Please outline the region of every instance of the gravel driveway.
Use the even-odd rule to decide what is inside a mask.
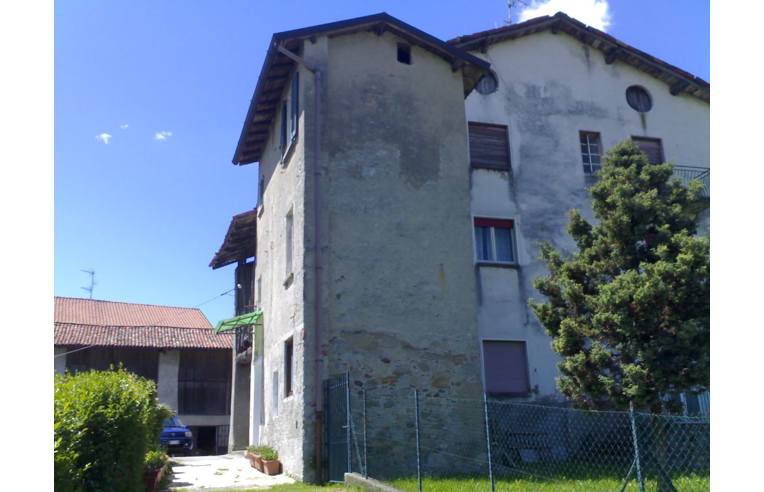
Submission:
[[[244,488],[261,487],[266,488],[277,484],[294,483],[292,479],[282,474],[274,476],[268,476],[251,467],[249,462],[242,451],[225,455],[213,456],[185,457],[172,457],[170,461],[172,466],[173,480],[170,486],[170,490],[181,489],[192,491],[222,488]]]

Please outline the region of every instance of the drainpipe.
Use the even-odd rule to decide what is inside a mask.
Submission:
[[[320,266],[320,226],[321,222],[320,207],[321,200],[320,187],[320,148],[321,108],[320,97],[322,90],[322,75],[321,71],[281,45],[277,45],[277,50],[281,53],[304,67],[314,75],[314,109],[313,120],[314,124],[312,144],[313,156],[313,186],[314,236],[313,240],[314,248],[314,329],[315,333],[314,348],[314,396],[315,414],[314,445],[315,467],[317,482],[321,480],[323,413],[320,371],[321,367],[321,342],[320,301],[321,297]]]

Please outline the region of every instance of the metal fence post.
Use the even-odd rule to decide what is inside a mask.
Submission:
[[[629,404],[629,414],[631,425],[633,443],[634,451],[634,459],[639,489],[640,492],[644,492],[644,482],[643,480],[640,462],[640,456],[638,444],[638,438],[636,425],[634,413],[633,403],[631,401]]]
[[[352,472],[352,458],[351,435],[351,416],[350,393],[350,381],[349,372],[345,372],[346,398],[346,427],[347,449],[347,472],[350,473]]]
[[[365,387],[362,391],[363,415],[363,451],[364,463],[363,470],[365,478],[368,478],[367,448],[367,427],[366,404],[366,392]]]
[[[491,441],[490,426],[489,424],[488,409],[486,393],[483,393],[484,414],[486,437],[486,443],[488,462],[488,467],[489,477],[491,488],[491,492],[495,492],[495,487],[492,466]]]
[[[415,410],[415,421],[416,443],[416,461],[417,469],[418,491],[422,492],[422,482],[420,462],[420,439],[419,416],[419,396],[418,391],[417,389],[414,390]]]

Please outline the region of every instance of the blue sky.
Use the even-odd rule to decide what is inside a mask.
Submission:
[[[320,1],[110,1],[58,0],[55,5],[55,103],[54,110],[55,200],[55,295],[86,296],[87,275],[79,270],[92,268],[97,272],[94,298],[193,307],[233,287],[233,266],[213,271],[207,265],[221,243],[231,215],[253,208],[256,202],[257,166],[233,167],[231,159],[270,36],[274,32],[384,11],[443,39],[500,26],[506,17],[506,1]],[[709,4],[694,0],[611,0],[551,0],[551,7],[593,17],[591,24],[609,17],[608,33],[709,81]],[[232,314],[233,296],[222,296],[201,306],[212,323]]]

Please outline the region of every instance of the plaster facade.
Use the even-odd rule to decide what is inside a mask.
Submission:
[[[565,34],[547,31],[487,46],[485,54],[476,50],[473,54],[489,61],[498,81],[497,91],[486,95],[473,91],[466,100],[467,121],[506,125],[508,129],[511,164],[511,172],[474,169],[471,176],[472,190],[471,210],[473,215],[514,219],[517,251],[517,268],[478,267],[481,301],[478,311],[479,334],[482,340],[518,340],[526,342],[531,398],[559,398],[556,383],[558,357],[551,349],[550,340],[527,305],[527,298],[539,296],[532,286],[533,279],[546,273],[544,265],[538,260],[538,244],[546,240],[557,247],[571,252],[575,246],[565,230],[569,209],[578,208],[589,221],[593,219],[587,189],[593,182],[584,172],[579,141],[579,131],[599,132],[604,151],[623,140],[635,136],[661,138],[666,161],[678,165],[709,168],[709,104],[688,95],[672,96],[666,84],[624,63],[607,64],[602,53]],[[632,85],[644,86],[652,98],[653,106],[648,113],[638,113],[626,104],[625,90]],[[700,219],[699,232],[709,234],[708,210]]]

